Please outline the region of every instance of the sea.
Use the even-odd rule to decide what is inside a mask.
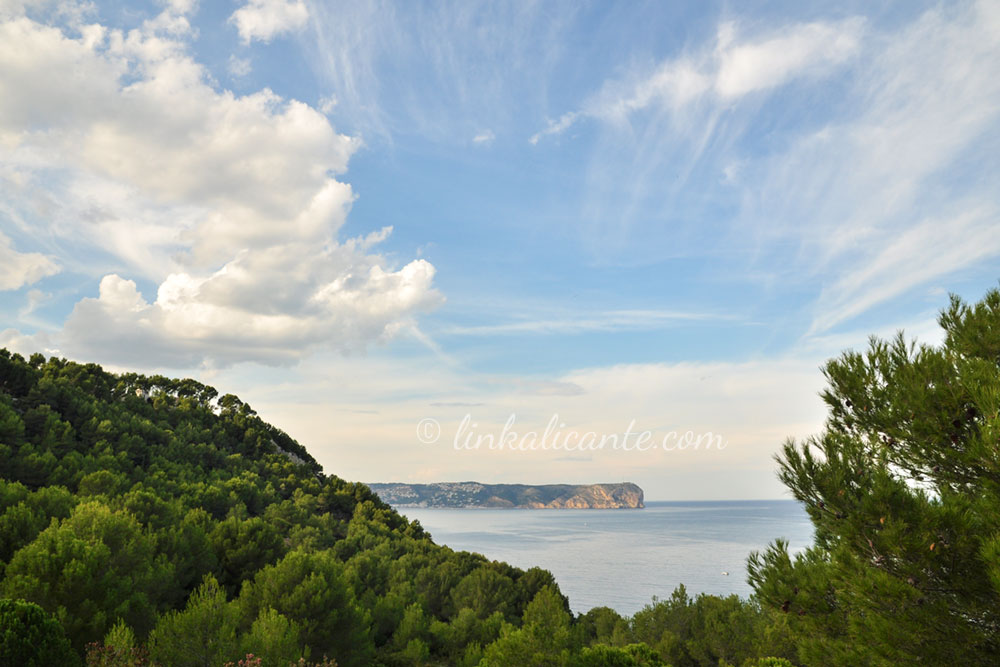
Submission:
[[[418,520],[438,544],[476,553],[523,568],[539,566],[552,572],[575,613],[582,613],[596,606],[609,606],[624,615],[631,615],[658,598],[667,598],[680,583],[693,596],[699,593],[748,596],[753,592],[746,578],[746,560],[751,551],[762,551],[777,538],[786,539],[793,554],[812,544],[813,528],[800,504],[791,500],[763,501],[695,501],[647,502],[644,510],[573,510],[398,508],[407,517]]]

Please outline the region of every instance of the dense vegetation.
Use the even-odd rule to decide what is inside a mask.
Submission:
[[[0,352],[0,598],[0,665],[69,664],[74,660],[95,665],[221,665],[227,662],[269,665],[335,660],[339,665],[564,665],[664,665],[738,664],[782,647],[783,618],[750,602],[702,596],[692,601],[682,591],[627,620],[604,608],[575,619],[549,572],[534,568],[527,571],[434,544],[418,524],[399,515],[363,486],[322,474],[319,465],[285,433],[263,422],[247,404],[195,381],[108,373],[97,366]]]
[[[848,352],[826,365],[829,387],[822,395],[831,412],[824,433],[802,444],[788,443],[779,459],[781,479],[806,506],[817,531],[814,547],[792,558],[780,542],[750,560],[750,577],[760,599],[769,606],[787,612],[803,663],[821,665],[997,665],[1000,654],[1000,291],[992,290],[978,304],[968,305],[956,297],[938,319],[945,336],[941,347],[908,345],[901,334],[891,341],[873,339],[866,353]]]
[[[116,665],[289,665],[542,665],[603,666],[995,664],[1000,640],[1000,291],[971,307],[955,299],[940,320],[947,337],[939,348],[873,340],[867,354],[848,353],[828,364],[830,418],[823,434],[800,445],[789,442],[779,460],[781,478],[806,506],[817,529],[814,547],[793,557],[781,542],[749,559],[754,598],[689,597],[683,588],[626,619],[605,607],[574,617],[548,571],[523,570],[434,544],[417,522],[408,522],[364,487],[322,473],[315,460],[286,434],[262,421],[246,403],[191,380],[110,374],[98,366],[0,353],[0,666],[65,664]]]

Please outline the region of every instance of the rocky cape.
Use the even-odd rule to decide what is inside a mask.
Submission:
[[[643,490],[637,485],[631,482],[583,485],[562,485],[485,484],[469,482],[418,484],[392,483],[373,483],[367,485],[384,501],[396,507],[487,508],[562,509],[640,509],[644,507]]]

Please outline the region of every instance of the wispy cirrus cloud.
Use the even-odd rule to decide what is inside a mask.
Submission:
[[[759,123],[771,123],[770,113],[785,115],[785,122],[772,127],[774,141],[787,141],[816,118],[795,117],[799,97],[820,91],[832,81],[839,81],[859,62],[872,29],[864,17],[765,25],[736,18],[719,21],[710,37],[694,42],[655,63],[631,63],[613,76],[595,82],[591,93],[528,139],[531,144],[542,147],[544,140],[574,130],[573,149],[578,152],[585,146],[577,224],[584,241],[584,248],[598,264],[641,265],[683,256],[731,256],[743,253],[748,232],[734,216],[743,199],[734,164],[753,169],[762,156],[761,146],[749,143]],[[551,150],[567,149],[552,142]]]
[[[1000,222],[1000,197],[995,174],[1000,162],[1000,80],[991,73],[1000,63],[1000,11],[994,3],[982,2],[929,10],[897,32],[877,36],[865,52],[865,63],[846,92],[847,113],[812,132],[805,133],[784,150],[751,164],[736,179],[749,196],[744,199],[743,220],[753,226],[762,261],[774,261],[781,243],[795,242],[799,251],[790,267],[800,279],[821,281],[809,331],[819,334],[927,283],[938,283],[963,270],[981,266],[1000,255],[996,231]]]
[[[579,9],[579,4],[561,0],[543,2],[511,0],[483,3],[448,0],[438,3],[408,3],[404,6],[384,0],[366,2],[309,0],[312,31],[306,47],[318,77],[338,100],[335,116],[340,123],[368,138],[391,142],[396,135],[417,135],[439,141],[467,142],[467,137],[481,135],[484,125],[494,132],[516,123],[521,106],[537,107],[547,94],[553,70],[566,50],[565,33]],[[512,74],[531,71],[530,78]]]
[[[491,324],[444,327],[440,333],[447,335],[482,336],[529,334],[576,334],[588,332],[603,332],[637,330],[650,330],[679,325],[680,323],[713,320],[733,320],[732,316],[704,313],[639,309],[587,313],[571,317],[557,318],[528,319]]]
[[[865,26],[864,18],[856,17],[838,22],[816,22],[788,25],[766,35],[740,39],[739,30],[734,22],[726,22],[720,25],[714,47],[706,47],[695,53],[665,60],[647,74],[632,73],[628,78],[606,81],[599,92],[586,101],[580,109],[566,112],[528,140],[535,145],[543,137],[562,133],[581,120],[589,118],[618,123],[626,122],[631,115],[655,105],[668,109],[677,110],[706,98],[716,105],[723,105],[748,94],[773,89],[800,77],[820,74],[858,54]]]
[[[725,257],[734,275],[758,274],[771,285],[789,282],[814,293],[804,308],[809,334],[818,335],[926,283],[943,280],[1000,256],[993,239],[1000,209],[995,173],[1000,164],[1000,80],[992,74],[1000,62],[1000,12],[994,2],[967,2],[927,10],[888,26],[862,18],[787,24],[748,35],[739,19],[720,22],[712,44],[693,45],[651,67],[630,67],[624,74],[596,83],[594,93],[529,139],[534,144],[574,129],[576,147],[590,145],[579,223],[590,252],[603,263],[654,262],[676,256]]]
[[[1000,211],[990,205],[976,208],[964,209],[955,217],[926,219],[887,240],[885,246],[866,256],[864,263],[847,272],[820,294],[817,311],[807,335],[825,332],[842,322],[850,319],[919,285],[939,280],[964,267],[973,266],[989,258],[1000,256]]]
[[[493,131],[487,129],[476,134],[472,140],[475,145],[487,145],[492,144],[496,137]]]
[[[529,139],[529,143],[536,145],[542,139],[548,136],[560,134],[572,126],[580,115],[580,112],[575,111],[571,111],[561,115],[558,119],[549,122],[548,126],[544,129],[532,135]]]

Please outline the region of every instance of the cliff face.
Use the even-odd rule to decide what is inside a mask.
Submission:
[[[450,507],[454,508],[473,507],[496,508],[560,509],[639,509],[644,507],[642,489],[634,483],[622,483],[579,485],[547,485],[483,484],[476,482],[422,484],[376,483],[367,485],[386,502],[397,507]]]

